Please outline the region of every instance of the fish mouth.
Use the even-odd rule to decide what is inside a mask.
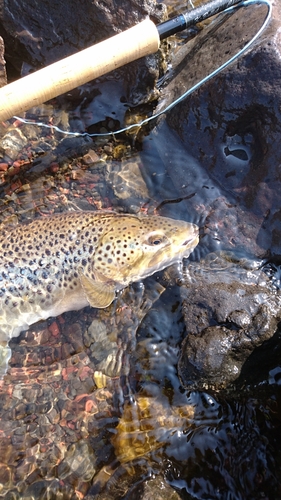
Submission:
[[[182,246],[186,246],[194,242],[194,241],[198,236],[199,235],[195,235],[185,240],[182,244]]]
[[[194,233],[187,238],[182,244],[182,246],[187,246],[192,244],[197,241],[198,244],[199,238],[198,230],[196,229],[194,229]]]

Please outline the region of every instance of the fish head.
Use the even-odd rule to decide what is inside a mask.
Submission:
[[[146,216],[140,217],[127,215],[112,221],[112,226],[101,238],[94,259],[94,269],[105,277],[124,286],[149,276],[173,263],[181,261],[183,257],[188,257],[198,243],[199,239],[198,234],[199,228],[194,224],[158,216]]]

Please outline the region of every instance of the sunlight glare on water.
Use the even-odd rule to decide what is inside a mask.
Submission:
[[[257,251],[256,236],[245,232],[245,212],[241,208],[236,189],[249,171],[252,159],[257,157],[258,145],[251,133],[224,134],[217,151],[222,163],[208,170],[204,166],[205,157],[193,154],[169,123],[164,120],[148,133],[94,138],[63,138],[54,130],[16,123],[1,130],[8,150],[0,168],[0,223],[16,224],[63,211],[107,209],[140,214],[156,214],[195,223],[200,227],[200,242],[189,259],[124,290],[109,308],[99,310],[89,307],[38,323],[9,342],[12,354],[8,371],[0,386],[0,498],[7,500],[43,500],[61,498],[68,500],[93,500],[159,498],[159,484],[154,482],[155,477],[161,479],[161,496],[178,500],[276,500],[280,496],[280,366],[269,367],[263,373],[262,387],[270,385],[272,392],[255,394],[255,383],[219,391],[209,383],[197,390],[187,384],[178,365],[187,331],[196,315],[196,327],[207,320],[213,305],[202,295],[200,301],[205,307],[204,312],[191,314],[188,301],[189,286],[193,286],[192,296],[199,294],[196,284],[204,291],[240,280],[251,289],[275,276],[276,290],[280,281],[279,263],[267,265]],[[51,104],[32,111],[32,115],[49,123],[51,116],[61,127],[78,129],[91,128],[96,132],[111,132],[119,127],[129,107],[118,96],[124,90],[110,81],[94,101],[84,100],[82,107],[64,110]],[[247,325],[248,315],[238,310],[231,320],[211,318],[212,328],[222,324],[231,337],[239,331],[239,320]],[[169,16],[186,10],[187,3],[168,0]],[[211,129],[212,123],[206,116],[198,117],[199,104],[194,110],[194,123],[200,123],[203,130]],[[174,44],[181,44],[184,39],[183,33]],[[204,351],[200,361],[204,367],[206,360]],[[148,497],[143,496],[144,484],[148,489]],[[264,264],[264,274],[258,274]]]

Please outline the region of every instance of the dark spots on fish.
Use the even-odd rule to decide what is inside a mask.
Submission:
[[[27,300],[31,305],[31,300],[43,309],[51,308],[54,301],[58,300],[69,290],[79,296],[81,285],[79,278],[79,268],[95,280],[95,261],[98,270],[105,273],[105,269],[112,269],[114,278],[114,266],[125,266],[129,269],[139,252],[145,232],[152,234],[151,221],[133,215],[128,217],[121,214],[90,214],[69,212],[48,217],[38,218],[27,226],[21,224],[8,236],[3,238],[3,242],[0,246],[3,261],[0,265],[0,278],[3,287],[0,291],[1,301],[9,300],[7,310],[11,309],[14,315],[14,304],[18,301],[17,295],[24,308]],[[159,225],[161,230],[167,228],[159,218]],[[16,275],[12,267],[11,262],[15,263],[17,270]],[[106,243],[102,242],[103,234],[106,234]],[[138,231],[143,231],[143,235],[139,236]],[[16,290],[12,291],[15,283]],[[168,225],[173,228],[173,224]],[[4,267],[6,262],[8,267]]]

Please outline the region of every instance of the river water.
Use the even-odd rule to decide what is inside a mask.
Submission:
[[[278,500],[281,496],[280,469],[281,377],[279,329],[265,352],[262,365],[256,366],[254,358],[245,378],[240,377],[239,383],[219,388],[207,383],[198,389],[192,381],[189,386],[180,375],[178,365],[187,328],[183,307],[184,301],[181,287],[185,274],[186,261],[182,267],[177,266],[131,286],[106,311],[87,308],[38,323],[10,342],[12,355],[7,373],[0,384],[0,498],[13,499],[162,499]],[[90,138],[63,135],[54,128],[45,128],[12,120],[1,127],[1,145],[9,152],[0,164],[0,204],[1,224],[16,223],[62,211],[112,209],[123,212],[155,213],[196,223],[203,229],[211,202],[221,193],[219,184],[212,183],[199,159],[193,157],[164,119],[157,130]],[[27,114],[30,119],[66,130],[103,134],[117,130],[128,119],[129,106],[119,100],[123,90],[121,82],[109,80],[99,88],[99,96],[79,108],[52,103],[33,109]],[[194,269],[208,253],[228,249],[219,231],[221,220],[217,220],[218,233],[204,231],[201,242],[190,258]],[[244,156],[232,157],[233,168],[241,166],[252,145],[243,143]],[[171,13],[186,9],[186,4],[170,0]],[[190,161],[189,179],[182,179],[182,163]],[[147,114],[147,107],[136,110],[141,119]],[[251,258],[260,259],[253,242]],[[175,51],[183,40],[182,36],[175,44]],[[202,265],[201,274],[210,272]],[[206,188],[199,189],[199,180]]]

